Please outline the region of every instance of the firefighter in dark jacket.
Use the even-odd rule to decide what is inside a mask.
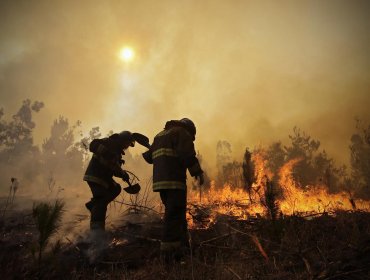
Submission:
[[[196,128],[193,122],[186,118],[179,120],[172,120],[167,122],[163,131],[156,135],[152,144],[149,150],[143,154],[144,159],[149,163],[153,164],[153,191],[160,193],[161,200],[165,207],[164,226],[163,234],[161,244],[161,252],[165,258],[172,257],[181,256],[181,250],[188,246],[186,211],[187,198],[186,175],[186,171],[189,170],[191,176],[198,179],[201,186],[204,182],[203,173],[195,152],[194,143],[196,132]]]
[[[107,138],[99,139],[94,139],[90,144],[89,149],[93,154],[85,173],[83,180],[87,182],[91,190],[93,196],[91,200],[86,203],[86,207],[91,211],[90,228],[92,230],[105,231],[105,220],[107,208],[107,205],[117,197],[121,191],[121,186],[113,180],[113,176],[117,177],[128,183],[130,179],[128,173],[121,168],[121,166],[124,162],[122,156],[127,148],[134,146],[135,140],[144,138],[145,146],[149,147],[149,141],[147,137],[138,133],[132,133],[128,131],[124,131],[118,134],[114,134]]]

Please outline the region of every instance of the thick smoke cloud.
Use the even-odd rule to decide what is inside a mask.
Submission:
[[[0,1],[0,104],[9,114],[17,109],[25,98],[45,102],[45,109],[36,116],[37,132],[36,138],[40,143],[47,135],[53,120],[62,114],[73,121],[81,120],[86,130],[99,125],[103,131],[128,129],[145,133],[151,137],[164,126],[166,120],[184,117],[193,118],[198,128],[196,146],[211,165],[215,162],[217,140],[224,139],[232,144],[235,157],[240,159],[245,148],[279,139],[285,140],[295,125],[322,142],[323,147],[340,161],[347,161],[349,139],[355,125],[354,116],[369,121],[370,87],[370,33],[369,2],[364,1],[136,1]],[[128,65],[118,59],[118,51],[124,44],[135,48],[136,59]]]

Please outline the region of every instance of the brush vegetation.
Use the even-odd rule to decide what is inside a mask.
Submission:
[[[33,217],[35,222],[36,228],[38,230],[39,236],[37,245],[38,253],[38,259],[41,263],[42,254],[46,248],[52,236],[57,232],[61,225],[61,221],[64,207],[64,202],[60,200],[56,200],[54,204],[47,203],[43,202],[34,204],[32,212]]]
[[[44,279],[131,279],[149,280],[159,278],[176,280],[185,279],[207,280],[240,279],[250,280],[255,279],[279,280],[294,279],[348,279],[361,280],[370,278],[370,269],[368,265],[370,261],[370,213],[358,211],[338,211],[331,214],[320,214],[308,217],[298,216],[290,216],[278,217],[274,220],[263,218],[240,220],[220,214],[211,228],[190,230],[192,245],[192,255],[187,256],[184,264],[177,263],[167,266],[161,260],[159,254],[159,240],[161,233],[161,222],[131,223],[117,227],[109,232],[110,244],[96,264],[91,265],[88,260],[89,244],[81,240],[65,240],[59,244],[60,250],[53,253],[54,262],[42,261],[39,269],[35,264],[29,249],[36,236],[38,225],[29,226],[29,222],[20,213],[18,219],[7,220],[8,228],[2,228],[2,241],[0,245],[0,267],[3,279],[34,279],[38,277]],[[35,235],[29,234],[34,231]]]

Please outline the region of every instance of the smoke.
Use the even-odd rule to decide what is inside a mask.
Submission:
[[[46,107],[35,116],[36,130],[35,141],[40,144],[48,134],[52,121],[60,115],[68,117],[72,123],[81,119],[85,133],[92,127],[99,126],[103,132],[127,130],[141,132],[152,138],[162,128],[167,120],[185,117],[193,119],[198,129],[196,147],[210,166],[215,166],[217,141],[221,139],[231,142],[234,158],[241,160],[244,149],[276,140],[286,140],[293,127],[298,126],[320,141],[325,149],[341,162],[347,162],[349,157],[348,144],[355,125],[354,117],[370,120],[368,109],[370,103],[369,86],[370,63],[368,51],[370,46],[369,17],[370,4],[366,1],[212,1],[88,1],[0,1],[0,104],[8,112],[13,112],[26,97],[44,102]],[[136,51],[136,59],[128,64],[119,60],[118,51],[126,44]]]

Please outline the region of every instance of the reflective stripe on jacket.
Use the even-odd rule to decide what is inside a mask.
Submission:
[[[193,138],[187,130],[182,127],[174,127],[164,130],[155,136],[153,143],[148,151],[143,154],[144,159],[149,163],[153,163],[153,191],[158,191],[166,189],[181,189],[186,190],[186,170],[188,169],[192,177],[193,176],[197,176],[203,172],[199,164],[194,147]]]
[[[89,163],[83,178],[84,182],[85,181],[96,183],[108,189],[110,185],[114,182],[112,177],[114,172],[106,165],[100,160],[98,156],[94,155],[93,155]]]
[[[96,139],[91,142],[90,147],[90,151],[94,153],[89,163],[83,178],[84,181],[92,182],[100,185],[107,188],[113,184],[116,184],[112,177],[115,176],[120,177],[121,173],[123,172],[121,168],[121,150],[115,147],[114,142],[108,138],[102,139]]]

